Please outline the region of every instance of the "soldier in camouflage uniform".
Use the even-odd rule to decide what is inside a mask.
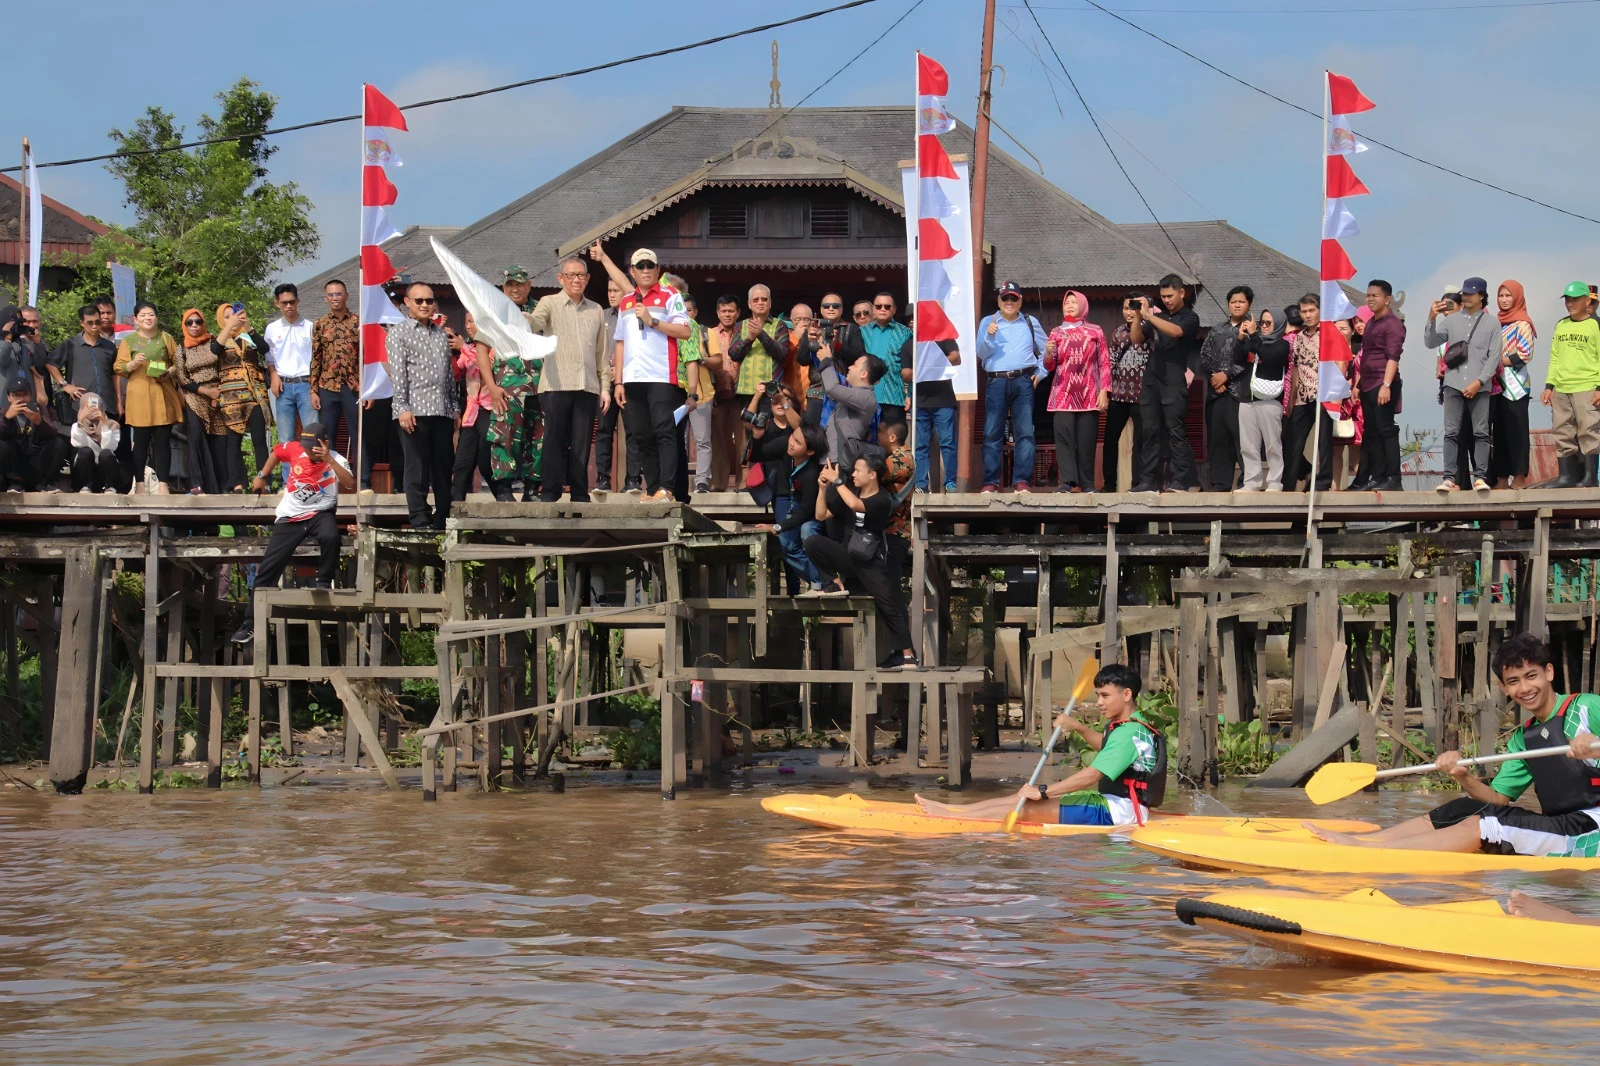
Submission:
[[[525,407],[519,402],[513,407],[518,425],[515,431],[504,431],[508,443],[514,436],[518,443],[514,452],[506,452],[506,463],[519,471],[510,480],[523,480],[523,502],[539,499],[542,463],[543,414],[537,398],[541,363],[530,363],[524,366],[518,360],[516,373],[531,375],[530,400]],[[531,295],[531,278],[526,269],[518,265],[512,265],[503,271],[502,291],[525,315],[532,314],[538,299]],[[492,465],[498,470],[494,440],[496,432],[495,426],[505,416],[496,415],[490,430]],[[496,380],[499,381],[500,359],[496,353]],[[500,382],[510,396],[512,387],[504,382]],[[508,480],[503,487],[509,492],[511,487]],[[497,480],[503,476],[496,473]]]

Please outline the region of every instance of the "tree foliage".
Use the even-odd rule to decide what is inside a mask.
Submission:
[[[321,239],[309,216],[312,203],[293,183],[270,183],[267,164],[276,149],[259,135],[180,151],[151,151],[184,143],[187,133],[172,113],[150,106],[130,130],[112,129],[109,134],[118,152],[129,153],[108,163],[106,168],[122,182],[135,222],[97,240],[89,255],[63,262],[79,272],[73,289],[44,296],[40,304],[49,337],[56,341],[76,331],[76,307],[112,291],[107,259],[133,267],[141,297],[154,303],[165,327],[176,335],[178,315],[188,306],[202,308],[209,320],[216,305],[235,300],[247,303],[256,322],[264,322],[270,309],[270,284],[285,268],[316,253]],[[244,78],[217,96],[219,115],[202,114],[198,122],[198,140],[247,134],[269,128],[278,100]]]

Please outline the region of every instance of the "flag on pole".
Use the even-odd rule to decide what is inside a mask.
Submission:
[[[1370,193],[1351,168],[1348,158],[1368,148],[1353,134],[1348,116],[1372,109],[1375,105],[1358,90],[1351,79],[1326,71],[1326,106],[1325,180],[1320,257],[1321,321],[1319,327],[1318,399],[1333,418],[1340,418],[1342,403],[1352,395],[1345,368],[1354,357],[1349,342],[1336,324],[1357,314],[1341,283],[1355,276],[1356,269],[1340,239],[1357,235],[1360,231],[1346,199]]]
[[[1349,155],[1367,151],[1369,146],[1358,138],[1351,128],[1350,116],[1335,114],[1330,119],[1327,153],[1337,155]]]
[[[1377,105],[1361,93],[1351,78],[1327,72],[1330,111],[1334,115],[1344,116],[1374,109]]]
[[[39,183],[33,151],[30,144],[27,150],[27,171],[26,175],[29,191],[28,216],[29,234],[28,265],[28,300],[36,304],[39,299],[39,281],[42,255],[43,215],[43,195]]]
[[[1322,238],[1327,239],[1347,238],[1358,236],[1360,231],[1357,221],[1343,198],[1331,198],[1325,199]]]
[[[1368,195],[1370,191],[1355,174],[1347,160],[1342,155],[1328,155],[1326,163],[1326,195],[1330,198],[1340,198],[1363,195]]]
[[[380,245],[398,234],[383,209],[397,201],[397,190],[387,177],[385,165],[402,165],[391,144],[391,133],[408,129],[400,109],[372,85],[363,85],[363,129],[359,320],[362,370],[361,400],[384,399],[394,395],[387,368],[384,325],[402,322],[404,317],[383,288],[395,275],[395,268]]]
[[[908,209],[908,241],[915,268],[911,301],[915,309],[914,376],[917,381],[951,380],[959,397],[976,393],[975,359],[962,359],[960,365],[951,367],[939,344],[954,341],[963,354],[973,350],[975,332],[970,204],[965,165],[954,165],[938,136],[955,128],[946,103],[950,83],[944,67],[931,57],[918,53],[916,65],[917,146],[914,169],[903,174]]]

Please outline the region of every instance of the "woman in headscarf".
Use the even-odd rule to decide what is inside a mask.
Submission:
[[[191,493],[221,493],[227,489],[227,429],[220,413],[219,357],[211,348],[212,336],[199,309],[189,308],[184,311],[174,374],[185,407],[184,414],[186,464]]]
[[[1520,487],[1515,479],[1526,479],[1529,471],[1529,400],[1532,388],[1527,364],[1531,361],[1536,330],[1526,308],[1524,287],[1517,280],[1506,280],[1499,285],[1497,302],[1502,335],[1502,353],[1495,391],[1491,397],[1491,437],[1493,451],[1489,476],[1492,485],[1499,486],[1499,478],[1506,478],[1506,487]]]
[[[481,474],[486,488],[494,490],[489,450],[486,440],[487,430],[494,414],[489,392],[482,387],[479,353],[485,350],[492,366],[492,349],[485,340],[478,339],[474,315],[470,311],[465,314],[465,336],[452,336],[450,344],[454,354],[454,371],[463,384],[463,408],[453,466],[451,499],[456,502],[464,502],[472,483],[472,476],[475,471]],[[511,491],[507,488],[494,497],[502,502],[511,502]]]
[[[69,434],[72,485],[78,493],[102,492],[114,495],[121,491],[125,476],[115,454],[121,438],[121,426],[106,414],[102,399],[97,393],[83,392],[78,399],[77,417],[71,426]]]
[[[242,492],[268,456],[267,429],[273,424],[263,366],[269,346],[262,334],[251,330],[247,312],[241,304],[220,304],[216,311],[218,333],[211,343],[212,351],[218,356],[219,404],[227,435],[228,479],[229,491]],[[248,432],[251,438],[253,469],[247,471],[243,451],[243,436]]]
[[[1107,411],[1110,402],[1111,372],[1108,345],[1102,328],[1086,321],[1089,303],[1081,292],[1067,291],[1063,298],[1063,322],[1048,335],[1044,359],[1045,370],[1055,372],[1047,409],[1053,413],[1059,491],[1091,492],[1095,491],[1095,450],[1101,412]]]
[[[1119,453],[1124,427],[1131,423],[1133,427],[1131,456],[1135,467],[1142,452],[1143,430],[1139,420],[1139,409],[1143,375],[1150,352],[1152,338],[1140,315],[1139,304],[1143,294],[1131,292],[1124,298],[1122,312],[1123,321],[1112,334],[1109,345],[1109,360],[1111,372],[1111,387],[1103,434],[1105,443],[1102,456],[1102,487],[1104,491],[1117,491],[1119,480]]]
[[[1263,309],[1256,322],[1246,328],[1247,336],[1241,343],[1242,352],[1250,367],[1249,383],[1250,401],[1240,406],[1239,415],[1241,463],[1243,471],[1242,491],[1283,491],[1283,469],[1282,437],[1284,420],[1281,404],[1290,345],[1283,335],[1288,322],[1280,320],[1270,309]]]
[[[133,435],[133,492],[169,493],[171,478],[171,429],[181,420],[183,407],[171,373],[177,350],[176,342],[159,327],[155,307],[146,301],[136,305],[134,316],[135,330],[122,336],[117,352],[113,372],[127,379],[123,416]],[[153,468],[153,484],[146,472]]]

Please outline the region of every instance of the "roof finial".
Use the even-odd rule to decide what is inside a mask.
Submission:
[[[774,111],[782,109],[781,96],[781,82],[779,76],[779,45],[777,39],[773,39],[771,45],[772,73],[772,79],[769,83],[771,91],[769,99],[769,109]]]

